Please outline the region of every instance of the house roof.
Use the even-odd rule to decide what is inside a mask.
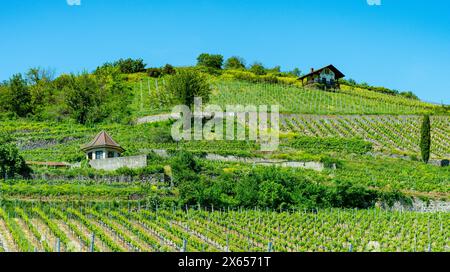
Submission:
[[[314,71],[310,73],[303,76],[299,77],[299,80],[303,80],[305,78],[315,74],[320,74],[323,70],[328,68],[329,69],[333,71],[335,73],[336,79],[339,79],[345,77],[345,75],[341,72],[334,66],[330,64],[330,65],[324,67]]]
[[[116,143],[108,133],[104,131],[101,131],[92,141],[82,147],[83,152],[84,151],[88,151],[97,148],[109,148],[117,150],[121,152],[125,151],[120,145]]]

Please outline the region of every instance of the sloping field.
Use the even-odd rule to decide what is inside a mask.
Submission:
[[[365,115],[323,116],[319,115],[300,115],[293,114],[289,115],[283,115],[281,128],[285,131],[291,131],[302,135],[316,137],[341,137],[346,138],[359,137],[364,139],[373,143],[377,150],[391,153],[402,153],[419,156],[420,152],[419,146],[420,140],[420,132],[422,117],[419,116]],[[445,116],[435,116],[431,118],[432,136],[432,157],[439,158],[450,158],[450,118]]]
[[[408,251],[448,251],[449,213],[403,213],[378,210],[322,210],[313,212],[303,211],[278,212],[270,211],[218,211],[210,212],[193,209],[187,211],[177,210],[161,210],[155,211],[139,207],[129,208],[112,207],[106,203],[95,207],[60,207],[47,205],[24,208],[4,207],[0,209],[0,251],[12,251],[27,252],[38,251],[85,252],[89,251],[104,252],[157,252],[164,251],[175,252],[183,250],[189,252],[213,251],[250,252],[266,252],[270,250],[277,252],[325,252],[330,251],[345,252],[352,251],[356,252],[379,251],[385,252]]]

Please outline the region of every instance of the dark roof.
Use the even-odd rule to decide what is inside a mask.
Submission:
[[[91,142],[83,146],[81,150],[86,151],[96,148],[110,148],[118,150],[119,152],[123,152],[124,150],[120,145],[116,143],[108,133],[104,131],[101,131]]]
[[[301,80],[309,76],[316,74],[320,74],[323,70],[327,68],[331,70],[335,73],[336,79],[339,79],[344,77],[346,76],[335,67],[333,65],[329,65],[327,66],[310,73],[300,77],[299,80]]]

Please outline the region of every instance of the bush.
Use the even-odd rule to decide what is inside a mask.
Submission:
[[[210,54],[204,53],[200,55],[199,55],[197,59],[197,65],[211,68],[216,69],[222,69],[223,63],[223,56],[221,55],[214,55]]]
[[[93,72],[96,73],[100,70],[104,69],[108,69],[112,67],[114,67],[118,68],[121,73],[126,74],[130,74],[134,73],[145,72],[145,69],[146,65],[143,60],[144,59],[135,59],[130,58],[126,59],[119,59],[119,60],[112,63],[106,63],[99,67]]]
[[[0,131],[0,178],[9,177],[14,178],[16,174],[20,175],[23,177],[29,177],[32,171],[26,164],[26,163],[22,156],[20,156],[19,151],[16,145],[13,140],[9,135],[5,133]]]
[[[255,74],[256,75],[264,75],[266,74],[266,70],[262,63],[256,62],[253,64],[252,65],[249,70]]]
[[[32,108],[31,101],[32,99],[29,87],[28,88],[27,82],[23,78],[21,74],[17,74],[12,77],[4,88],[2,100],[4,99],[3,103],[2,103],[6,110],[8,110],[20,117],[25,117],[32,112]]]
[[[420,145],[422,160],[427,164],[430,158],[431,138],[431,128],[430,119],[429,115],[425,115],[423,119],[423,121],[421,129],[421,138]]]
[[[237,70],[241,69],[245,69],[245,60],[239,57],[235,56],[228,58],[224,65],[225,69],[237,69]]]
[[[119,67],[120,71],[125,74],[137,73],[146,71],[145,70],[146,65],[143,61],[143,59],[133,59],[130,58],[126,59],[121,59],[115,62],[113,65]]]
[[[158,78],[163,74],[161,69],[159,68],[148,68],[147,70],[147,74],[149,77]]]
[[[172,93],[180,103],[191,107],[194,103],[194,97],[201,97],[204,103],[208,102],[210,97],[211,92],[211,88],[206,78],[199,73],[194,71],[189,70],[179,71],[176,75],[174,75],[170,78],[166,87],[168,92]]]
[[[162,74],[165,75],[172,75],[176,74],[176,70],[175,69],[172,65],[168,64],[166,64],[162,69]]]

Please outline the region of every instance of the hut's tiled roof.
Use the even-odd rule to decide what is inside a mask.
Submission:
[[[87,144],[82,147],[82,150],[85,151],[97,148],[102,148],[106,147],[116,149],[122,152],[125,150],[120,146],[120,145],[116,143],[108,133],[104,131],[101,131],[91,142]]]

